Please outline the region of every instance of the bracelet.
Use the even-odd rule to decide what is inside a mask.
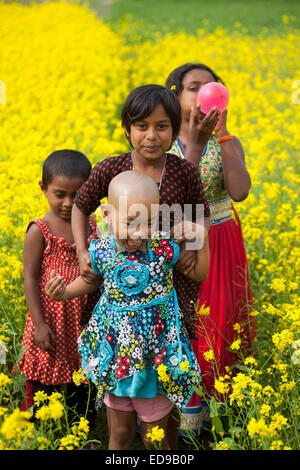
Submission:
[[[218,144],[224,141],[231,140],[233,139],[233,136],[231,135],[228,135],[221,137],[216,140],[216,141]]]

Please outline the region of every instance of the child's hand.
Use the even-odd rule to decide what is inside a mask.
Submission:
[[[37,325],[35,325],[33,336],[35,342],[38,347],[47,352],[55,352],[56,336],[54,333],[46,323],[40,323]]]
[[[56,274],[54,270],[51,273],[50,279],[46,285],[45,290],[47,295],[52,299],[58,301],[64,300],[64,294],[66,287],[62,278],[62,277]]]
[[[220,116],[218,121],[215,127],[215,132],[217,137],[221,137],[230,133],[228,132],[227,127],[227,109],[224,110],[224,111],[220,113]]]
[[[200,110],[200,103],[196,107],[192,107],[189,124],[190,140],[191,143],[197,145],[205,145],[211,136],[214,129],[218,122],[220,113],[215,107],[208,113],[205,116]]]
[[[97,280],[97,276],[93,270],[91,265],[91,261],[90,252],[86,251],[79,255],[78,256],[80,267],[80,272],[81,276],[85,281],[85,282],[89,284],[93,284]]]
[[[201,225],[188,221],[184,221],[176,225],[171,232],[174,239],[176,243],[180,244],[184,241],[197,241],[197,249],[201,248],[201,243],[203,244],[205,228]]]
[[[202,226],[196,224],[196,223],[189,221],[184,221],[183,224],[183,233],[186,240],[198,239],[201,238],[202,233],[203,231]]]

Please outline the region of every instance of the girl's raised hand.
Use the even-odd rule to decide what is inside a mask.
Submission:
[[[35,324],[33,335],[34,341],[39,348],[47,352],[55,352],[56,336],[55,334],[47,324],[43,322],[44,323]]]
[[[198,104],[194,107],[192,107],[191,111],[189,124],[190,140],[191,144],[201,145],[205,145],[211,136],[218,122],[220,114],[220,111],[214,107],[210,112],[205,115],[200,110],[200,104]]]
[[[55,271],[51,271],[50,279],[46,285],[45,290],[47,295],[52,299],[58,301],[64,300],[64,294],[66,287],[63,280],[61,276],[57,275]]]
[[[227,109],[226,109],[222,112],[221,112],[217,123],[215,127],[215,130],[217,137],[221,137],[229,133],[227,129]]]

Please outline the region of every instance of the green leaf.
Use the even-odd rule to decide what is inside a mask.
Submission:
[[[16,358],[16,363],[18,363],[22,358],[26,350],[27,346],[26,345],[22,347],[19,352]]]
[[[210,415],[213,419],[213,417],[218,417],[217,403],[214,397],[212,397],[209,404],[210,411]]]
[[[239,427],[234,427],[230,429],[230,433],[234,435],[233,436],[239,435],[243,430],[243,428]]]
[[[26,379],[26,377],[22,374],[19,375],[14,377],[13,385],[13,389],[15,393],[16,393],[20,392],[25,385]]]
[[[201,397],[204,397],[204,394],[202,386],[193,386],[195,393]]]
[[[219,433],[224,433],[224,431],[221,419],[217,416],[212,418],[212,425],[215,429],[216,433],[221,434]]]

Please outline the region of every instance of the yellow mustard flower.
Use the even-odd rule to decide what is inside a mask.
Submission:
[[[165,435],[164,429],[163,429],[158,426],[156,426],[152,428],[151,431],[146,434],[146,437],[152,441],[150,442],[160,442],[164,439]]]

